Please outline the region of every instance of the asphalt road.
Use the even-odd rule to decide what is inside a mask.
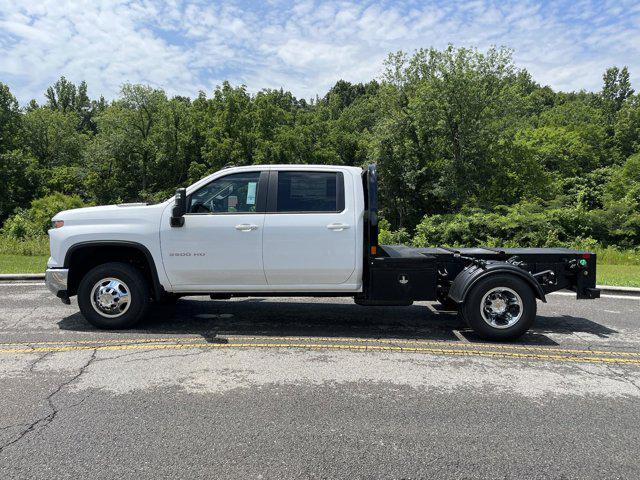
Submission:
[[[51,296],[42,284],[0,284],[0,478],[313,478],[640,478],[640,299],[614,298],[578,302],[570,296],[554,295],[540,309],[534,330],[519,342],[508,344],[483,343],[465,330],[454,314],[425,303],[407,307],[358,307],[347,299],[255,299],[220,301],[186,298],[173,307],[156,308],[148,320],[133,331],[99,332],[84,322],[74,302],[67,307]]]

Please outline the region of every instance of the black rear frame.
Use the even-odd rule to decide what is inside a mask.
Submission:
[[[471,286],[482,277],[495,273],[505,273],[522,277],[530,284],[536,296],[544,302],[547,293],[565,289],[575,291],[578,299],[591,299],[600,297],[600,293],[596,286],[596,255],[591,252],[559,248],[449,248],[445,247],[415,248],[399,245],[380,245],[378,239],[378,217],[377,178],[375,165],[369,165],[362,175],[365,202],[364,233],[363,293],[356,296],[356,302],[365,305],[408,305],[417,300],[432,300],[448,298],[458,303],[463,302]]]

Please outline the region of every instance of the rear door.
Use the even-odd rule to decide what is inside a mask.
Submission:
[[[357,230],[353,194],[345,196],[345,192],[353,192],[352,177],[343,171],[273,170],[270,175],[269,190],[263,235],[263,260],[266,279],[269,285],[284,285],[300,287],[318,285],[338,285],[346,282],[355,270],[357,249],[356,240]]]

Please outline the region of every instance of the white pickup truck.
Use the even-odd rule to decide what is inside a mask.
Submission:
[[[524,334],[536,317],[536,298],[545,301],[545,293],[566,288],[574,290],[580,300],[600,297],[595,285],[596,258],[592,253],[565,249],[419,248],[378,245],[376,167],[288,165],[258,165],[223,169],[176,193],[175,197],[157,205],[131,204],[83,208],[59,212],[52,220],[46,282],[50,290],[66,303],[76,294],[81,312],[90,323],[101,328],[126,328],[141,320],[152,302],[160,303],[188,295],[208,295],[215,299],[242,296],[351,296],[360,305],[408,305],[417,300],[436,300],[458,310],[463,319],[483,338],[512,339]]]

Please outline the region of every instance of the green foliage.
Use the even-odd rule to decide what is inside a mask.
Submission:
[[[614,132],[615,153],[621,158],[626,158],[640,151],[640,96],[636,95],[627,100],[617,114]]]
[[[403,228],[395,231],[391,231],[389,222],[384,219],[379,220],[379,235],[378,239],[380,244],[394,245],[399,244],[406,244],[411,242],[411,237],[409,233]]]
[[[609,167],[604,167],[592,171],[584,172],[573,177],[567,177],[560,180],[559,185],[563,194],[558,199],[560,202],[572,207],[578,207],[587,210],[602,209],[605,203],[606,191],[607,185],[611,176],[613,169]]]
[[[546,192],[550,180],[527,147],[514,142],[514,135],[526,114],[528,96],[537,88],[525,72],[514,67],[509,49],[491,49],[485,53],[472,49],[450,47],[445,50],[419,50],[409,58],[401,52],[390,56],[380,96],[380,119],[377,123],[370,156],[378,161],[381,180],[380,189],[386,216],[395,229],[402,226],[412,228],[424,214],[442,214],[456,211],[463,207],[482,207],[493,204],[512,203],[521,198],[535,197],[538,192]]]
[[[0,154],[0,185],[3,187],[0,191],[0,222],[7,217],[17,209],[29,203],[39,188],[41,171],[38,167],[36,160],[28,154],[21,150],[12,150]]]
[[[49,256],[49,240],[48,236],[40,235],[27,238],[18,238],[5,234],[0,234],[0,255],[45,256]]]
[[[84,149],[87,141],[87,136],[77,130],[78,118],[75,113],[64,113],[60,111],[43,108],[27,111],[22,118],[22,127],[20,137],[20,145],[32,156],[37,160],[41,168],[50,168],[69,164],[76,165],[82,163]]]
[[[606,185],[607,194],[606,198],[608,203],[612,204],[621,200],[625,200],[630,203],[640,204],[640,152],[628,158],[621,168],[615,170],[610,180]]]
[[[490,212],[475,210],[454,214],[426,216],[416,228],[416,234],[412,242],[418,246],[466,246],[541,247],[564,246],[571,247],[581,244],[587,248],[611,245],[618,245],[629,248],[640,243],[640,214],[628,205],[616,204],[614,208],[606,210],[586,210],[576,207],[551,208],[538,204],[520,204],[513,207],[499,207]]]
[[[582,242],[600,248],[604,246],[633,247],[640,245],[640,97],[633,92],[627,67],[606,69],[601,92],[560,92],[538,85],[525,70],[515,67],[509,49],[493,48],[486,51],[450,46],[442,50],[421,49],[409,54],[399,52],[389,55],[381,81],[355,84],[339,79],[323,98],[297,99],[288,91],[265,89],[252,94],[244,87],[224,82],[208,95],[202,92],[195,98],[168,97],[164,91],[149,86],[126,84],[113,102],[88,97],[86,83],[75,84],[63,77],[46,90],[43,106],[33,101],[21,109],[8,87],[0,82],[0,225],[8,218],[3,231],[22,237],[44,233],[54,210],[76,205],[142,200],[157,201],[170,197],[177,186],[185,186],[231,163],[236,165],[278,163],[358,165],[377,162],[381,213],[388,222],[381,222],[381,240],[390,244],[413,240],[419,244],[566,245]],[[75,195],[73,202],[57,201]]]
[[[8,219],[3,226],[2,233],[10,237],[20,239],[38,237],[46,234],[50,226],[52,217],[57,213],[61,211],[85,206],[83,200],[76,195],[70,196],[57,192],[52,194],[32,201],[29,209],[18,210],[16,214]]]
[[[37,226],[35,226],[29,217],[26,210],[19,210],[14,215],[5,221],[2,231],[4,235],[17,239],[23,239],[29,237],[34,237],[42,234]]]
[[[8,86],[0,82],[0,154],[1,154],[15,147],[16,135],[19,129],[20,115],[18,103],[16,99],[11,93]]]
[[[601,99],[607,113],[614,114],[621,109],[624,103],[635,91],[631,88],[630,77],[627,67],[619,68],[614,66],[607,69],[603,76],[603,88],[601,94]]]

